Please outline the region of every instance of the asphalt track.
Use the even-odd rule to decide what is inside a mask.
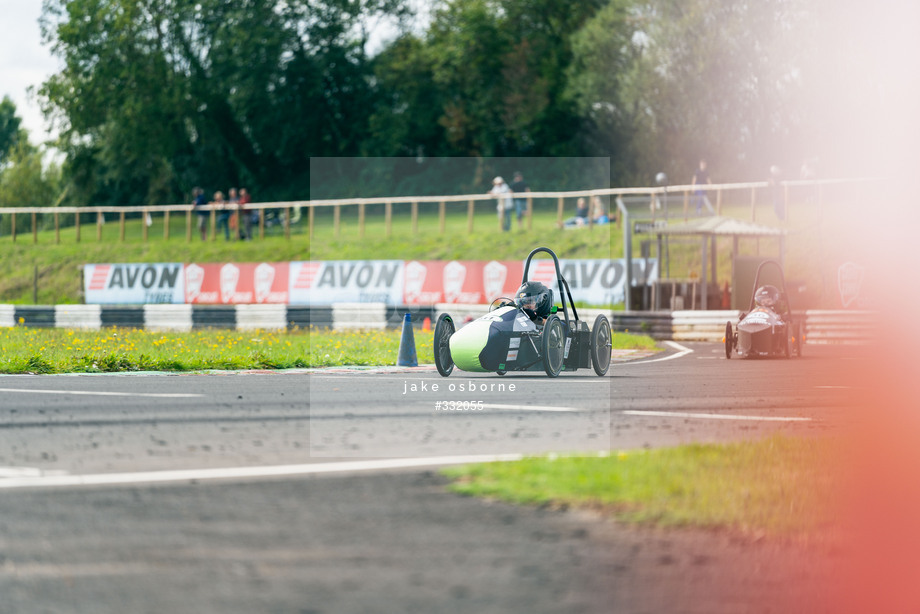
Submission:
[[[552,380],[536,373],[499,376],[456,372],[445,380],[431,368],[293,373],[0,377],[0,612],[419,612],[802,611],[819,596],[815,583],[780,590],[776,584],[808,558],[764,547],[755,551],[711,535],[705,547],[686,534],[647,534],[575,513],[516,507],[458,497],[447,492],[436,466],[468,459],[557,451],[604,451],[760,437],[773,432],[821,433],[847,427],[857,418],[852,410],[859,393],[858,353],[848,348],[809,345],[801,360],[726,361],[718,344],[684,344],[652,357],[613,364],[606,378],[579,370]]]

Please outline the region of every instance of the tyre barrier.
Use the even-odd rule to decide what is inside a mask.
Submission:
[[[605,313],[611,321],[611,326],[614,332],[627,332],[637,334],[645,334],[657,340],[672,339],[672,312],[666,311],[650,311],[646,312],[636,311],[629,312],[623,311],[597,311],[585,310],[594,313]],[[597,316],[591,316],[590,322]]]
[[[738,323],[740,313],[736,310],[703,311],[683,310],[671,312],[672,320],[672,338],[676,341],[721,341],[725,334],[726,322]]]
[[[343,303],[329,306],[294,306],[270,304],[248,305],[220,305],[156,304],[140,306],[74,305],[40,306],[0,305],[0,327],[49,327],[87,329],[114,327],[137,328],[160,331],[185,331],[208,328],[247,330],[276,330],[314,327],[338,330],[401,328],[405,313],[411,313],[413,328],[422,328],[426,319],[433,324],[441,313],[450,313],[458,327],[487,313],[489,305],[452,304],[387,306],[383,303]],[[606,314],[614,331],[645,334],[657,340],[672,339],[679,341],[722,341],[726,322],[738,323],[739,312],[734,310],[629,312],[582,308],[578,312],[579,318],[590,325],[599,314]],[[861,344],[869,342],[874,336],[877,314],[867,311],[810,310],[805,312],[805,339],[808,344],[835,343]]]
[[[866,311],[820,310],[808,310],[803,313],[793,313],[796,318],[804,317],[805,331],[804,338],[806,344],[843,343],[852,344],[867,344],[874,338],[877,317],[877,313]],[[676,341],[702,341],[721,342],[724,338],[726,321],[736,325],[740,316],[740,311],[673,311],[672,338]]]
[[[847,311],[813,310],[807,312],[807,317],[805,323],[805,337],[808,342],[818,344],[829,343],[865,344],[876,338],[877,320],[877,313],[869,311]]]

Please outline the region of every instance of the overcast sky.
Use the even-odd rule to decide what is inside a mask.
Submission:
[[[42,0],[0,0],[0,66],[0,99],[8,95],[16,105],[17,115],[23,119],[23,127],[29,131],[31,143],[37,144],[49,138],[39,107],[34,98],[27,96],[27,89],[31,86],[37,87],[50,75],[57,71],[59,63],[42,44],[38,20],[41,13]]]

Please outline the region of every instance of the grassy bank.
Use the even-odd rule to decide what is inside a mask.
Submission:
[[[342,214],[338,234],[331,215],[318,215],[312,243],[303,221],[287,239],[278,227],[261,239],[249,241],[202,240],[195,234],[191,242],[186,241],[184,217],[171,217],[169,239],[165,238],[162,218],[156,218],[144,242],[140,220],[127,220],[125,240],[121,241],[117,222],[104,225],[99,241],[95,225],[83,224],[79,243],[74,228],[61,230],[59,244],[52,229],[39,231],[36,244],[31,234],[19,235],[14,243],[9,236],[0,237],[0,263],[6,273],[0,281],[0,303],[29,304],[66,304],[83,303],[81,266],[88,263],[153,262],[244,262],[353,259],[523,259],[535,246],[548,245],[561,256],[572,258],[606,258],[621,251],[622,235],[615,228],[603,227],[573,231],[558,230],[555,225],[555,213],[548,211],[538,212],[533,221],[534,230],[503,233],[498,229],[494,212],[486,212],[484,205],[476,216],[473,233],[468,233],[466,212],[447,215],[444,233],[440,232],[437,213],[425,212],[415,232],[404,213],[395,219],[388,237],[382,214],[371,212],[367,215],[364,236],[360,237],[355,211]]]
[[[53,228],[41,228],[34,237],[28,230],[13,241],[9,235],[0,236],[0,261],[5,273],[0,282],[0,303],[32,304],[82,303],[81,268],[83,264],[113,262],[242,262],[351,259],[523,259],[535,246],[548,245],[564,258],[618,258],[623,256],[623,232],[616,225],[570,230],[558,229],[556,205],[547,201],[536,207],[529,229],[519,230],[515,220],[510,233],[501,233],[493,207],[488,203],[476,204],[473,232],[469,232],[466,204],[449,206],[442,232],[437,205],[419,205],[418,221],[413,227],[409,204],[395,205],[389,232],[382,205],[367,207],[364,233],[360,233],[357,208],[343,208],[337,225],[331,210],[325,209],[316,215],[313,241],[309,239],[305,212],[288,240],[278,226],[269,228],[264,238],[251,241],[200,240],[194,228],[191,242],[186,242],[186,221],[183,215],[171,215],[167,239],[162,216],[155,216],[145,235],[141,219],[127,219],[123,241],[117,219],[99,227],[94,223],[83,223],[78,243],[75,227],[62,228],[59,243]],[[830,204],[798,203],[789,221],[780,222],[767,204],[758,205],[756,222],[787,229],[787,276],[818,289],[834,281],[836,270],[821,270],[821,263],[831,258],[836,241]],[[677,280],[699,277],[702,266],[698,239],[674,239],[669,243],[670,269],[664,273]],[[778,252],[778,239],[746,240],[739,245],[742,254],[775,257]],[[717,269],[720,282],[731,278],[731,238],[718,239]],[[723,204],[723,214],[748,221],[753,215],[740,192]],[[640,257],[645,242],[651,256],[656,256],[654,235],[635,235],[632,255]],[[682,210],[673,211],[671,222],[683,222]],[[634,211],[634,219],[648,217],[647,212]],[[572,213],[568,204],[565,215]]]
[[[132,329],[111,329],[92,331],[16,327],[0,329],[0,373],[46,373],[148,371],[172,371],[309,368],[352,365],[363,366],[396,365],[401,333],[397,330],[338,332],[300,330],[287,332],[206,330],[183,333],[164,333]],[[433,364],[433,334],[417,331],[415,335],[416,351],[420,364]],[[655,348],[655,342],[646,336],[613,333],[614,348]]]
[[[450,488],[459,493],[531,505],[549,505],[592,509],[624,522],[656,526],[718,528],[780,536],[805,534],[824,527],[833,520],[839,451],[832,440],[775,436],[758,442],[683,446],[672,448],[615,453],[605,456],[542,457],[513,462],[484,464],[444,470],[455,481]]]

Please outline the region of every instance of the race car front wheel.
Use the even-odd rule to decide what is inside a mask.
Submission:
[[[456,330],[452,318],[447,314],[441,314],[437,320],[434,332],[434,358],[436,367],[440,375],[446,377],[450,375],[454,367],[449,346],[449,340]]]
[[[595,373],[599,376],[604,376],[608,370],[611,360],[612,340],[611,329],[608,319],[604,314],[599,314],[596,319],[593,326],[590,337],[590,352],[592,363]]]
[[[565,328],[562,322],[557,315],[553,314],[548,317],[543,327],[542,348],[544,368],[548,376],[556,378],[562,369],[564,361],[565,337]]]

